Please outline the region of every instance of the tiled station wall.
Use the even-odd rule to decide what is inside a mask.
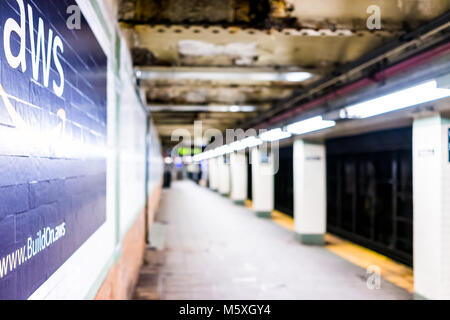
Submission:
[[[74,134],[83,135],[91,142],[108,148],[106,159],[94,161],[89,165],[75,161],[69,164],[55,156],[39,158],[40,149],[36,148],[14,158],[7,152],[10,142],[5,139],[0,140],[0,174],[4,185],[0,186],[0,234],[11,234],[7,218],[14,214],[45,210],[49,212],[66,199],[76,199],[80,205],[87,202],[82,197],[107,197],[103,201],[103,216],[93,217],[97,222],[89,221],[86,226],[96,225],[94,230],[73,230],[86,237],[81,244],[70,256],[64,258],[65,262],[47,275],[44,282],[27,298],[34,299],[61,299],[128,298],[136,278],[145,245],[145,210],[148,202],[157,207],[163,167],[159,140],[152,123],[148,123],[142,102],[134,86],[132,62],[108,0],[76,0],[79,6],[107,58],[107,84],[106,101],[95,102],[104,105],[106,118],[92,110],[88,110],[86,101],[96,94],[86,94],[90,89],[89,85],[83,84],[82,70],[95,68],[95,56],[91,65],[72,65],[66,72],[67,77],[65,94],[79,97],[71,100],[80,104],[66,105],[63,97],[45,94],[44,90],[51,90],[52,76],[56,71],[51,71],[49,88],[32,89],[28,77],[14,83],[23,83],[22,87],[8,87],[9,78],[25,77],[20,71],[13,72],[2,66],[0,70],[0,78],[7,92],[13,94],[27,92],[33,104],[53,106],[64,105],[67,111],[68,127]],[[42,112],[50,113],[51,125],[58,124],[57,111],[50,109],[34,110],[36,125],[46,129],[50,124],[40,122]],[[82,190],[77,180],[90,178],[98,194]],[[10,126],[4,111],[0,111],[0,134]],[[6,184],[12,167],[22,169],[21,177],[11,176]],[[83,131],[84,124],[86,128],[98,128],[98,138],[90,137],[88,130]],[[65,44],[65,53],[74,54],[84,48],[70,48]],[[31,1],[38,4],[51,5],[52,1]],[[50,255],[43,263],[52,263]],[[56,101],[39,101],[48,98]],[[42,170],[32,170],[38,165]],[[71,179],[66,179],[70,170]],[[17,0],[6,0],[13,4]],[[32,155],[32,161],[26,161]]]
[[[84,145],[101,150],[106,144],[106,79],[102,77],[92,77],[93,74],[104,74],[106,70],[106,58],[92,33],[87,29],[78,33],[65,27],[66,19],[60,12],[74,1],[66,0],[59,2],[24,2],[23,15],[33,13],[35,30],[38,17],[46,15],[52,23],[43,24],[62,39],[63,55],[64,90],[58,95],[54,89],[53,82],[60,83],[61,79],[55,61],[50,66],[49,87],[44,86],[41,72],[37,81],[33,79],[32,55],[29,49],[29,37],[27,38],[26,69],[21,66],[15,69],[7,62],[4,41],[0,41],[0,84],[5,92],[0,105],[0,176],[0,225],[1,257],[27,242],[26,238],[44,226],[50,226],[64,222],[66,229],[65,241],[56,243],[23,265],[20,270],[5,275],[0,292],[0,298],[25,298],[41,284],[48,273],[54,272],[106,219],[106,158],[102,155],[88,155],[90,147],[79,151],[76,146],[65,147],[47,141],[52,134],[59,139],[80,142]],[[0,8],[2,15],[0,33],[5,35],[6,18],[22,21],[18,1],[1,1]],[[24,130],[7,108],[8,103],[17,110],[28,130],[39,134],[18,134],[19,130]],[[91,50],[88,54],[71,47],[78,39],[89,44]],[[11,36],[10,43],[12,53],[20,51],[21,42],[19,38]],[[65,128],[53,134],[58,125]]]

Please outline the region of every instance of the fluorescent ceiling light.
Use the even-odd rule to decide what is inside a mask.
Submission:
[[[288,138],[291,136],[291,133],[283,131],[281,128],[277,128],[269,131],[264,132],[259,135],[260,139],[261,139],[264,141],[272,142]]]
[[[191,156],[186,156],[181,159],[186,163],[192,163],[193,161],[193,157]]]
[[[152,112],[252,112],[256,110],[256,106],[245,105],[239,106],[241,105],[148,105],[148,109]]]
[[[438,88],[436,80],[432,80],[407,89],[402,90],[377,98],[353,105],[345,108],[340,111],[341,118],[366,118],[394,111],[410,107],[450,96],[450,89]]]
[[[263,81],[268,82],[272,81],[279,82],[302,82],[312,77],[313,74],[303,71],[280,71],[263,69],[257,70],[252,70],[249,68],[239,68],[237,71],[229,68],[224,68],[221,70],[218,68],[208,70],[203,68],[174,68],[154,68],[152,69],[148,68],[148,70],[144,69],[143,70],[137,69],[135,73],[137,78],[147,80],[186,80],[217,81]]]
[[[165,163],[168,164],[172,164],[173,163],[173,159],[170,157],[166,157],[164,160]]]
[[[255,136],[251,136],[238,141],[236,141],[234,142],[229,145],[232,150],[237,151],[243,150],[247,148],[251,148],[262,144],[264,142],[260,139],[255,137]]]
[[[221,152],[220,147],[216,148],[211,151],[211,157],[214,158],[219,156],[222,155]]]
[[[213,158],[219,155],[218,154],[217,148],[215,149],[209,150],[199,155],[204,155],[205,159],[208,159]]]
[[[223,145],[215,149],[216,153],[217,151],[217,156],[226,155],[224,154],[230,153],[234,151],[229,145]]]
[[[208,154],[206,153],[208,152],[202,152],[204,153],[197,154],[193,156],[193,161],[195,162],[199,162],[203,160],[207,159]]]
[[[229,109],[230,112],[238,112],[240,111],[240,107],[236,105],[232,105],[234,106],[230,106]]]
[[[201,161],[209,159],[213,157],[214,155],[211,150],[206,152],[202,153],[194,156],[193,159],[194,162],[201,162]]]
[[[312,77],[312,76],[310,73],[306,72],[288,72],[284,74],[284,79],[286,80],[281,80],[279,81],[297,82],[301,82],[306,80]]]
[[[323,120],[323,116],[318,116],[311,118],[297,122],[287,126],[286,129],[289,132],[293,134],[297,134],[297,135],[315,131],[335,126],[335,121]]]
[[[213,158],[234,152],[234,151],[238,151],[242,150],[246,148],[251,148],[259,145],[263,143],[262,140],[253,136],[251,136],[242,140],[236,141],[228,145],[223,145],[212,150],[209,150],[202,153],[194,156],[193,159],[195,162],[199,162],[203,160]]]
[[[234,151],[238,151],[242,150],[246,148],[245,144],[241,141],[236,141],[232,143],[231,142],[230,146]]]
[[[251,148],[259,145],[263,143],[264,142],[260,139],[253,136],[251,136],[244,139],[233,142],[229,144],[229,148],[233,151],[238,151],[243,150],[247,148]]]
[[[240,141],[242,142],[242,143],[245,148],[250,148],[255,147],[262,144],[263,142],[263,141],[253,136],[251,136],[246,138]]]

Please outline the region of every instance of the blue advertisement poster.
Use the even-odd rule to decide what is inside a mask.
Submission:
[[[68,8],[77,4],[74,0],[0,0],[0,299],[26,299],[60,267],[106,220],[106,139],[107,111],[106,85],[107,59],[85,18],[81,15],[81,23],[78,28],[69,28],[67,22],[69,17]]]

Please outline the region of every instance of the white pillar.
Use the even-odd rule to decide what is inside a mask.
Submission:
[[[218,191],[219,181],[217,166],[217,158],[212,158],[208,160],[208,165],[209,169],[208,171],[209,177],[209,186],[211,190]]]
[[[254,147],[251,151],[252,173],[252,207],[258,217],[270,217],[274,206],[274,163],[273,152],[268,153],[263,149],[262,150],[258,147]]]
[[[245,151],[238,151],[240,152],[235,152],[230,155],[230,160],[231,182],[231,198],[235,203],[240,204],[244,204],[247,197],[247,167]]]
[[[219,182],[219,193],[224,196],[229,196],[230,192],[230,168],[229,163],[225,163],[225,157],[227,156],[221,156],[217,158],[218,167],[217,165],[218,170]]]
[[[417,298],[440,299],[450,299],[450,165],[449,161],[450,137],[450,120],[436,115],[425,118],[415,119],[413,126],[413,252],[414,282],[414,290]]]
[[[293,148],[293,156],[294,194],[294,216],[295,232],[297,237],[302,243],[324,245],[324,235],[326,231],[326,169],[325,148],[323,144],[315,144],[309,143],[303,140],[295,140]]]

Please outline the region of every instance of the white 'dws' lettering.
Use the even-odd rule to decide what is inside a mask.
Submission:
[[[43,19],[39,16],[38,21],[37,37],[35,40],[35,24],[33,14],[33,8],[28,4],[28,18],[31,56],[33,79],[39,82],[40,62],[42,59],[43,85],[48,89],[49,83],[50,73],[52,58],[60,79],[59,84],[53,79],[53,90],[56,95],[60,97],[64,94],[64,82],[65,80],[64,71],[61,64],[58,52],[64,53],[64,46],[60,37],[54,33],[50,27],[48,31],[47,48],[45,46],[45,28]],[[12,18],[7,19],[4,28],[3,40],[6,59],[9,65],[15,69],[21,67],[22,72],[25,72],[27,68],[26,61],[26,45],[27,41],[26,18],[25,6],[23,0],[16,0],[19,6],[20,16],[20,23]],[[20,49],[17,55],[14,55],[11,49],[11,36],[13,32],[17,34],[20,39]]]

